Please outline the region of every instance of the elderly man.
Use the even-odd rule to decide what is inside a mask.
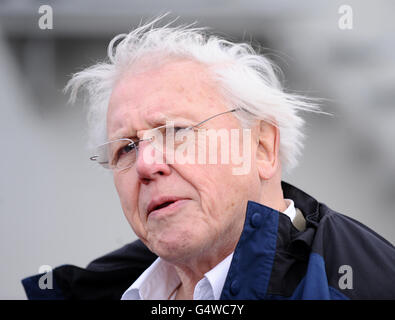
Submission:
[[[91,263],[86,270],[64,265],[54,270],[56,286],[52,297],[65,298],[179,299],[328,299],[395,298],[394,278],[395,250],[391,244],[361,224],[328,208],[303,192],[281,180],[283,170],[294,167],[301,149],[301,129],[303,122],[297,111],[317,111],[316,107],[301,97],[288,94],[281,88],[271,63],[246,44],[235,44],[189,27],[155,27],[150,23],[127,34],[116,37],[109,45],[109,62],[95,65],[74,75],[68,86],[74,99],[80,87],[88,90],[92,136],[97,146],[90,159],[111,170],[125,216],[140,240]],[[43,293],[34,289],[38,276],[24,280],[26,291],[33,298]]]

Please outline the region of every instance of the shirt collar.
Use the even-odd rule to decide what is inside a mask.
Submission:
[[[286,214],[290,219],[292,223],[293,222],[296,215],[296,210],[294,205],[294,201],[291,199],[284,199],[287,205],[287,209],[282,213]]]
[[[233,257],[233,253],[229,255],[212,269],[206,273],[203,278],[197,284],[194,291],[194,300],[219,300],[231,263]]]
[[[122,300],[167,300],[181,282],[173,266],[161,258],[157,258],[151,266],[143,272],[141,276],[126,290],[121,299]],[[197,284],[194,291],[194,300],[211,299],[218,300],[221,294],[232,259],[233,253],[229,255],[212,269],[206,273],[202,279]]]
[[[122,296],[121,300],[167,300],[172,293],[181,282],[173,266],[161,258],[157,258],[151,266],[143,272],[139,278],[128,288]]]

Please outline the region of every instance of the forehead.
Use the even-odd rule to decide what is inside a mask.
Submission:
[[[192,120],[201,120],[208,115],[225,110],[224,102],[214,82],[205,67],[195,62],[189,61],[174,61],[153,69],[138,73],[133,73],[133,69],[129,72],[125,73],[115,85],[110,99],[107,117],[107,129],[109,137],[126,134],[125,130],[131,130],[135,131],[148,129],[158,122],[176,117],[181,117]]]

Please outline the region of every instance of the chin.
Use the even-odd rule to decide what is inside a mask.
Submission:
[[[173,233],[166,236],[162,236],[161,238],[150,241],[149,247],[152,251],[163,259],[167,261],[176,263],[181,261],[186,260],[192,256],[194,252],[197,252],[199,247],[199,240],[194,238],[193,236],[187,233]]]

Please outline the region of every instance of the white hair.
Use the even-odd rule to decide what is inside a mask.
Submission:
[[[277,77],[275,65],[267,58],[257,53],[249,43],[234,43],[213,35],[209,35],[205,28],[196,28],[191,25],[173,27],[168,24],[162,27],[154,27],[155,23],[163,17],[158,17],[152,21],[133,30],[128,34],[117,35],[108,45],[108,57],[109,61],[98,63],[75,74],[65,87],[65,91],[71,90],[70,103],[75,101],[78,92],[82,87],[86,92],[86,103],[88,107],[88,119],[90,139],[91,144],[103,143],[107,138],[106,131],[106,115],[110,97],[115,81],[120,78],[122,74],[144,58],[154,57],[152,62],[165,61],[169,58],[189,59],[208,67],[230,109],[240,108],[246,112],[236,113],[244,126],[248,126],[254,120],[261,120],[268,121],[276,125],[280,131],[280,160],[283,167],[288,171],[297,165],[297,159],[303,147],[302,141],[304,136],[302,132],[304,121],[298,114],[299,111],[319,111],[318,107],[305,97],[285,92]]]

